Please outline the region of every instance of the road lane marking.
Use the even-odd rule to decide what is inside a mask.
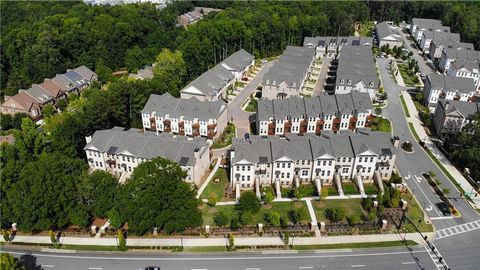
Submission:
[[[201,268],[203,269],[197,269],[195,268],[190,270],[208,270],[206,269]]]
[[[260,268],[246,268],[246,270],[260,270]]]
[[[478,221],[479,220],[475,221],[474,221],[461,224],[439,230],[437,230],[436,235],[436,239],[440,239],[455,235],[456,235],[468,232],[475,230],[480,229],[480,227],[476,228],[474,226]]]
[[[56,266],[50,265],[40,265],[43,267],[49,268],[53,268]]]
[[[313,269],[313,266],[303,266],[301,267],[297,267],[300,269]]]
[[[418,187],[425,197],[426,199],[430,204],[430,205],[434,205],[430,200],[423,190],[420,186],[416,181],[413,181]],[[434,207],[433,210],[438,214],[436,215],[441,216],[437,209]],[[408,171],[409,176],[412,177],[412,175],[410,171]]]
[[[411,262],[403,262],[400,264],[404,265],[412,264],[416,263],[413,261],[409,261]]]
[[[441,217],[432,217],[429,219],[434,220],[443,220],[450,219],[454,219],[454,217],[452,216],[445,216],[447,217],[443,216],[439,216]]]
[[[352,268],[357,268],[364,267],[367,265],[351,265]]]
[[[412,251],[405,251],[383,252],[378,253],[340,254],[311,255],[271,256],[245,257],[182,257],[181,260],[186,261],[215,261],[222,260],[226,261],[235,260],[267,260],[290,259],[304,259],[327,258],[355,257],[376,256],[382,256],[397,255],[417,253],[424,253],[428,251],[422,249]],[[71,259],[105,260],[113,260],[136,261],[178,261],[180,257],[167,257],[169,258],[161,257],[120,257],[84,256],[80,256],[48,254],[26,252],[8,251],[9,254],[22,255],[27,254],[38,257],[47,257]]]
[[[104,268],[96,267],[90,267],[87,269],[94,270],[101,270]]]

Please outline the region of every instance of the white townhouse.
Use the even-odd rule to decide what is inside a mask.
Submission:
[[[157,133],[172,133],[178,135],[193,137],[201,136],[210,139],[217,138],[223,131],[227,124],[227,102],[222,100],[210,101],[201,101],[194,97],[190,99],[181,99],[173,97],[170,93],[166,93],[162,95],[156,95],[152,94],[149,98],[142,112],[142,120],[144,130],[153,131]]]
[[[459,59],[452,62],[447,72],[449,76],[461,77],[463,78],[472,79],[474,82],[475,87],[475,91],[480,94],[480,61],[469,61],[461,60]]]
[[[343,49],[340,53],[336,74],[335,87],[335,94],[344,94],[352,92],[359,92],[368,93],[373,101],[373,99],[380,83],[377,73],[377,69],[371,49],[367,47],[349,47]]]
[[[137,166],[141,163],[157,157],[164,157],[178,163],[181,167],[187,173],[186,182],[198,185],[202,177],[210,165],[210,159],[209,146],[205,139],[199,138],[189,140],[184,137],[174,137],[166,134],[159,136],[152,132],[146,132],[136,129],[124,130],[121,126],[106,130],[97,130],[92,136],[86,137],[87,144],[84,148],[89,166],[91,170],[101,170],[106,171],[118,177],[120,182],[125,182]]]
[[[386,22],[382,22],[375,25],[375,40],[378,47],[386,46],[387,45],[391,48],[395,47],[399,47],[403,46],[403,39],[400,34],[396,27],[395,27],[391,25]]]
[[[289,97],[299,96],[301,90],[313,64],[315,51],[310,48],[288,46],[277,62],[274,63],[263,77],[262,86],[262,97],[266,99],[283,99]]]
[[[447,73],[450,68],[451,63],[458,60],[458,61],[473,62],[479,62],[480,60],[480,52],[478,51],[466,49],[456,49],[444,48],[442,52],[442,54],[439,60],[438,67],[441,72]]]
[[[238,198],[241,190],[256,190],[259,197],[262,186],[273,186],[279,192],[282,187],[290,187],[313,183],[319,191],[323,185],[332,185],[334,181],[344,182],[354,180],[363,183],[373,182],[377,174],[377,179],[386,180],[390,179],[396,156],[394,142],[389,133],[375,132],[360,128],[356,133],[352,132],[338,133],[326,133],[319,136],[310,135],[302,136],[297,135],[268,137],[252,136],[249,140],[235,139],[230,154],[231,187],[237,191]]]
[[[254,56],[242,49],[234,53],[211,69],[207,71],[188,84],[185,88],[181,90],[181,98],[184,99],[195,97],[202,101],[214,101],[225,97],[226,91],[229,87],[233,87],[234,83],[246,76],[248,71],[254,64]]]
[[[269,100],[261,99],[258,101],[256,119],[258,134],[262,136],[270,135],[301,134],[315,134],[319,135],[323,131],[331,131],[336,132],[342,130],[353,130],[360,128],[368,127],[370,123],[373,106],[370,98],[367,93],[353,92],[349,94],[331,95],[322,95],[317,97],[293,98],[289,98],[281,100]]]
[[[432,40],[442,40],[454,42],[460,42],[460,35],[457,33],[451,33],[449,27],[445,27],[436,31],[424,31],[421,38],[420,43],[420,48],[424,53],[428,54],[430,50]]]
[[[420,43],[422,36],[425,31],[430,32],[434,32],[432,31],[438,32],[446,30],[450,33],[450,29],[447,27],[443,26],[441,21],[439,20],[429,19],[417,18],[413,18],[410,27],[410,32],[412,36],[417,43]]]
[[[465,131],[466,127],[471,123],[472,123],[477,115],[480,114],[480,103],[478,102],[457,101],[451,100],[440,100],[435,110],[433,120],[433,124],[435,128],[437,135],[442,138],[450,134],[455,134],[461,131]]]
[[[444,49],[451,50],[469,50],[473,51],[474,47],[472,43],[468,43],[457,41],[447,40],[437,39],[433,39],[430,44],[429,58],[433,60],[439,60],[442,56],[443,51]]]
[[[452,100],[471,101],[471,100],[475,93],[475,87],[473,79],[443,75],[434,73],[427,76],[424,87],[423,91],[424,97],[424,103],[429,106],[432,111],[435,106],[440,99]]]
[[[340,37],[319,36],[315,37],[305,37],[303,47],[310,48],[315,48],[315,56],[317,59],[325,56],[329,58],[334,58],[338,53],[345,46],[352,46],[369,47],[373,46],[373,38],[369,37],[354,37],[356,36]]]

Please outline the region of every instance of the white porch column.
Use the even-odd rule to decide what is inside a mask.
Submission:
[[[361,196],[365,196],[365,193],[362,179],[361,179],[360,175],[357,174],[355,178],[357,183],[358,189],[359,187],[360,194]]]
[[[277,199],[281,199],[281,188],[279,179],[276,179],[275,183],[276,185],[276,189]]]
[[[380,173],[377,171],[375,171],[374,176],[373,175],[374,180],[377,184],[377,187],[378,185],[380,191],[380,195],[385,193],[384,192],[383,182],[381,178]]]
[[[337,173],[334,177],[335,183],[337,186],[338,191],[340,196],[344,196],[343,188],[342,188],[340,176]]]
[[[240,197],[240,182],[239,184],[237,181],[235,190],[236,192],[236,200],[238,201]]]
[[[319,194],[320,197],[321,191],[321,183],[319,177],[315,177],[315,185],[317,189],[317,193]]]
[[[300,186],[299,177],[297,176],[294,177],[295,183],[295,187],[299,188],[298,187]]]
[[[256,194],[259,199],[261,198],[260,187],[260,183],[258,182],[260,182],[258,177],[256,177],[255,180],[255,186]]]

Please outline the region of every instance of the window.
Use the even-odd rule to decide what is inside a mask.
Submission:
[[[131,172],[132,172],[131,166],[128,166],[128,171]]]
[[[302,172],[302,176],[308,176],[308,170],[303,170]]]
[[[328,164],[330,167],[332,165],[332,161],[330,160]]]
[[[285,163],[282,163],[282,168],[285,168]]]
[[[349,168],[345,167],[342,169],[342,173],[345,173],[343,174],[348,173],[348,169]]]
[[[286,174],[287,178],[290,178],[290,173],[288,173]]]
[[[358,162],[362,162],[362,157],[359,157],[358,160]]]
[[[122,160],[125,161],[125,156],[122,156]]]
[[[130,157],[127,157],[127,161],[130,162]]]
[[[375,157],[371,157],[370,160],[370,162],[373,162],[374,158]]]

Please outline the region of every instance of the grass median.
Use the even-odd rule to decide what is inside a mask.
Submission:
[[[306,250],[323,249],[327,249],[362,248],[375,248],[390,247],[403,246],[407,245],[410,246],[414,245],[418,245],[418,243],[412,240],[407,240],[406,242],[400,241],[396,241],[374,242],[351,243],[331,244],[315,245],[303,246],[294,246],[293,248],[296,250]]]
[[[406,116],[406,117],[410,117],[410,115],[404,99],[403,95],[400,95],[400,97],[403,109]]]

